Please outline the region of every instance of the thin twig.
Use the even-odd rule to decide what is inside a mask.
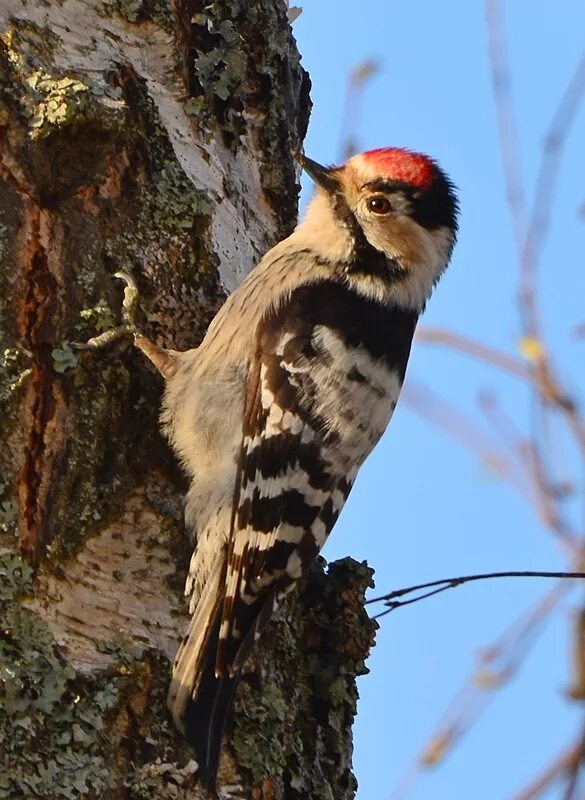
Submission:
[[[506,685],[517,673],[535,642],[546,620],[569,590],[571,583],[567,581],[560,581],[540,599],[534,607],[520,616],[500,637],[498,641],[483,650],[478,666],[460,688],[444,713],[435,733],[429,738],[415,764],[409,767],[400,781],[396,790],[391,796],[392,800],[403,800],[407,786],[412,785],[421,769],[437,765],[439,761],[444,760],[496,697],[496,691]]]
[[[571,768],[571,766],[580,756],[581,742],[572,745],[555,758],[531,783],[522,790],[514,795],[510,800],[535,800],[539,797],[564,773]]]
[[[361,108],[364,90],[366,86],[373,76],[380,71],[380,63],[375,60],[367,60],[353,68],[348,78],[346,91],[345,104],[341,129],[340,154],[340,160],[345,161],[359,150],[357,139],[357,131],[361,114]]]
[[[422,327],[417,330],[416,340],[429,344],[443,345],[451,349],[482,361],[532,385],[547,403],[555,406],[564,416],[581,449],[585,452],[585,423],[579,414],[575,405],[559,387],[548,366],[538,369],[530,369],[528,365],[504,352],[459,333],[438,327]]]
[[[519,492],[522,496],[526,496],[529,489],[515,462],[504,453],[498,445],[474,420],[423,384],[409,378],[402,392],[402,401],[411,409],[449,435],[461,445],[475,455],[499,477],[505,477]]]
[[[488,423],[497,435],[502,444],[511,454],[524,470],[526,469],[525,454],[526,440],[502,407],[495,392],[484,390],[479,392],[477,400],[479,408]]]
[[[499,134],[507,199],[511,214],[517,248],[520,253],[525,236],[525,220],[524,193],[520,169],[521,163],[513,104],[511,94],[511,84],[502,11],[500,0],[486,0],[485,8],[492,81]]]
[[[514,376],[523,380],[530,381],[531,377],[530,371],[523,362],[497,349],[450,330],[436,327],[421,327],[416,334],[416,339],[429,344],[437,344],[444,345],[452,349],[478,359]]]
[[[543,522],[559,539],[570,552],[575,552],[579,545],[577,536],[564,524],[556,507],[558,500],[558,492],[554,490],[542,466],[541,459],[534,447],[534,442],[525,439],[516,429],[499,404],[494,393],[482,392],[478,400],[480,408],[488,421],[499,436],[503,444],[508,446],[512,454],[520,464],[532,490],[532,504]]]
[[[546,135],[544,148],[534,194],[534,203],[521,256],[521,278],[520,297],[524,320],[524,327],[526,332],[539,338],[537,334],[535,291],[536,287],[536,270],[544,241],[548,232],[555,186],[559,173],[560,160],[563,146],[567,138],[585,90],[585,54],[584,54],[553,116],[552,122]]]
[[[379,602],[383,602],[388,608],[376,617],[380,617],[399,607],[414,603],[433,595],[467,583],[485,580],[507,578],[585,579],[585,572],[539,571],[505,571],[501,572],[484,573],[441,579],[396,590],[384,595],[368,600],[366,604],[371,604]],[[395,599],[424,590],[431,590],[413,598],[403,601]]]
[[[571,763],[567,765],[566,771],[568,779],[563,800],[576,800],[579,780],[579,776],[585,755],[585,728],[583,728],[576,751]]]

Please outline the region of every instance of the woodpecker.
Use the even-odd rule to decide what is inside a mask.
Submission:
[[[224,727],[242,665],[282,598],[304,574],[325,543],[350,492],[358,470],[384,432],[397,403],[418,318],[449,261],[456,240],[458,204],[452,183],[432,158],[400,148],[382,148],[355,155],[342,166],[324,167],[299,153],[298,161],[317,186],[304,218],[291,235],[270,250],[218,312],[199,348],[183,352],[162,350],[138,335],[136,342],[165,376],[166,384],[161,420],[166,435],[192,481],[186,499],[186,521],[197,537],[185,589],[190,601],[191,622],[176,656],[168,703],[174,722],[194,745],[201,781],[214,790]]]

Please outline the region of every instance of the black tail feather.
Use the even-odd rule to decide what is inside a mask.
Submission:
[[[187,705],[185,717],[185,736],[194,748],[198,765],[198,777],[209,793],[215,795],[222,739],[225,727],[240,676],[217,678],[215,674],[215,660],[212,656],[207,663],[198,688],[197,699],[191,699]],[[210,650],[214,654],[215,648]]]

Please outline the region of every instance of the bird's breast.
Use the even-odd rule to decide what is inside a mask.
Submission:
[[[330,281],[299,287],[266,323],[265,338],[266,346],[279,353],[304,414],[321,438],[324,456],[330,464],[343,473],[361,464],[385,430],[396,404],[405,374],[416,318],[413,312],[383,305],[360,296],[342,284]]]

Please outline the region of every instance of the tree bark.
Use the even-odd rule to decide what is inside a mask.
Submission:
[[[298,189],[291,150],[301,145],[309,116],[308,77],[303,71],[282,0],[109,0],[3,0],[0,9],[0,486],[0,798],[201,798],[191,753],[166,717],[165,698],[171,661],[187,621],[182,589],[192,544],[182,522],[183,479],[157,427],[161,379],[127,341],[93,354],[77,353],[70,345],[120,324],[122,288],[112,275],[122,269],[132,274],[140,289],[140,328],[158,344],[179,349],[196,346],[218,306],[265,251],[294,227]],[[355,677],[363,672],[375,625],[363,611],[363,595],[372,578],[369,568],[347,559],[324,571],[322,563],[282,608],[245,670],[220,770],[220,782],[236,798],[352,798],[356,787],[351,768],[351,728],[357,696]]]

